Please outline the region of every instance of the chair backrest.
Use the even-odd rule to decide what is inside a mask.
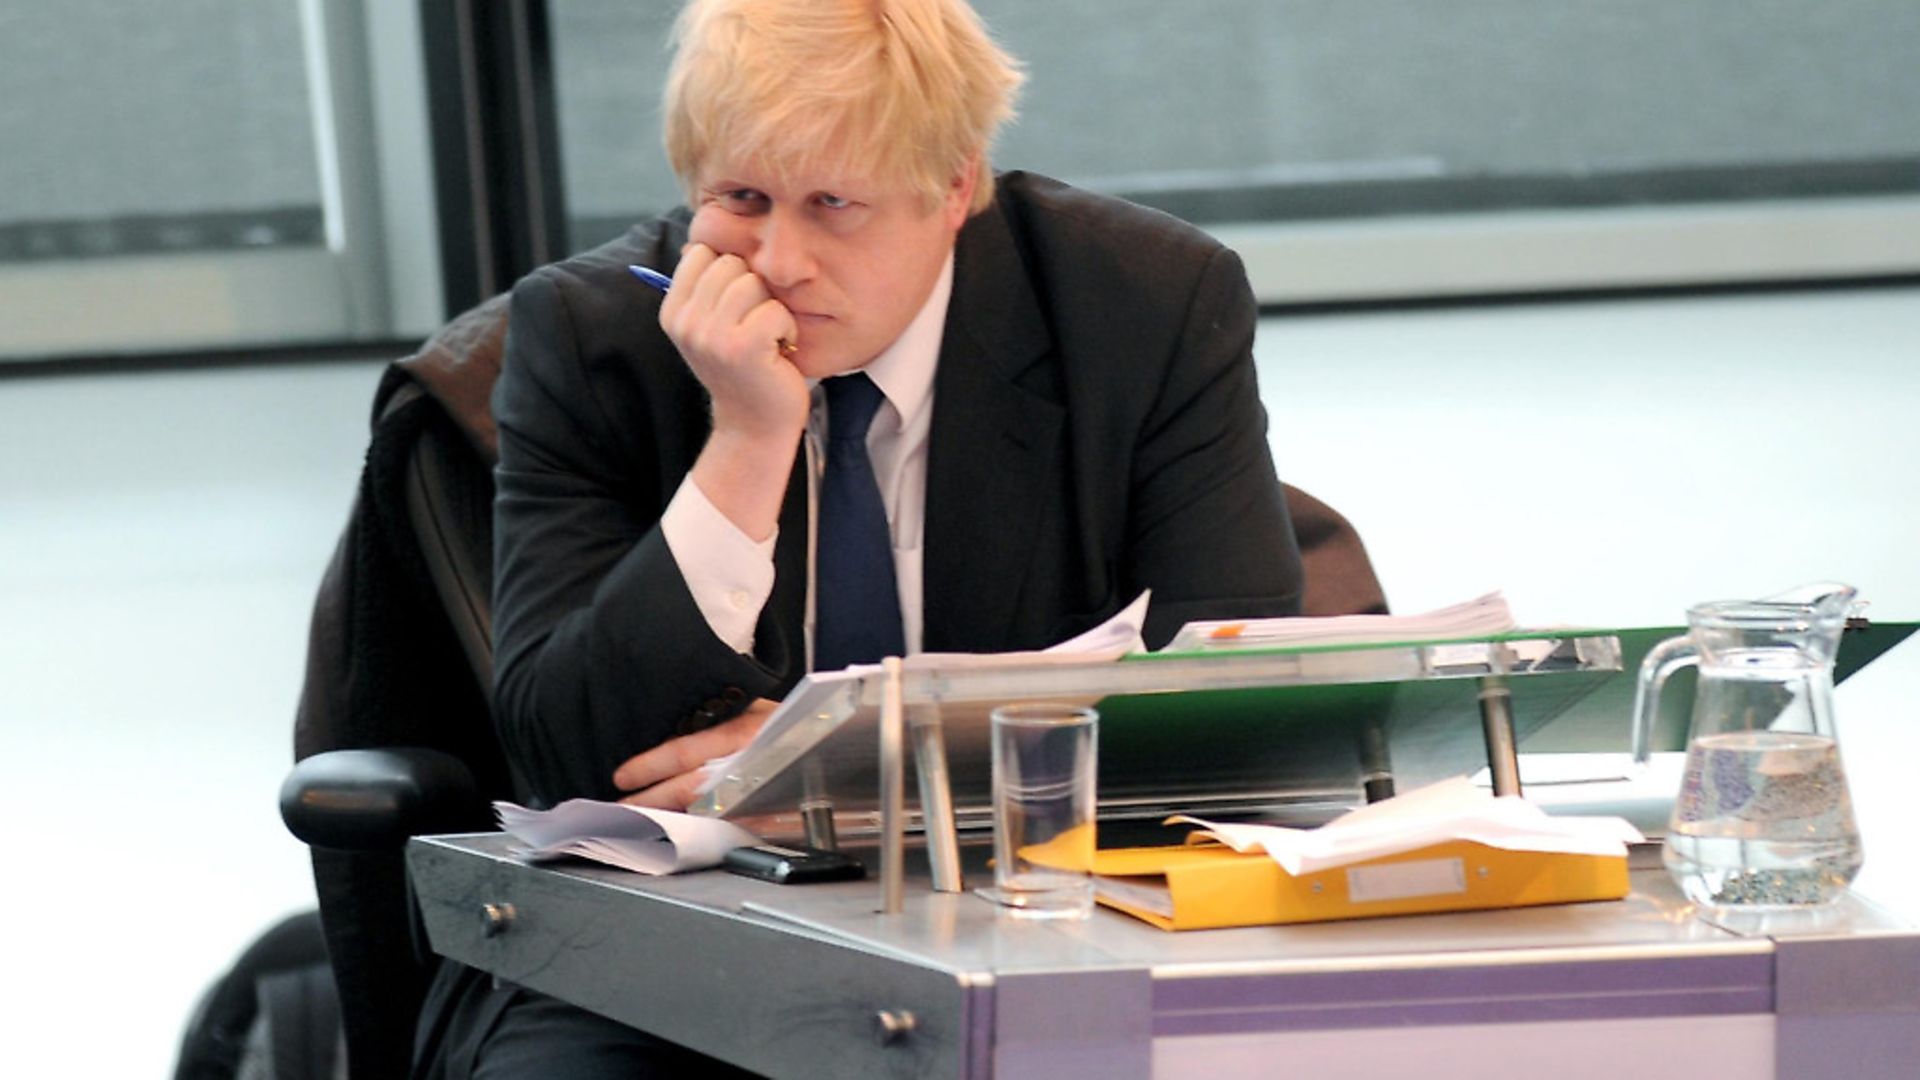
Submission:
[[[295,722],[296,760],[329,750],[407,746],[440,750],[468,766],[483,798],[512,796],[509,773],[489,716],[492,468],[438,401],[397,365],[381,384],[368,454],[353,512],[321,586],[310,635],[307,678]],[[351,1076],[404,1076],[410,1063],[415,1022],[432,969],[413,937],[415,917],[406,882],[403,851],[397,843],[384,850],[312,849],[312,859],[323,928],[340,998]],[[448,828],[490,829],[484,801],[473,801]]]
[[[444,413],[427,419],[408,458],[404,475],[404,492],[409,528],[418,546],[435,593],[474,675],[475,685],[490,689],[493,678],[491,601],[492,581],[492,501],[494,490],[490,464],[482,461]]]
[[[1384,593],[1361,539],[1348,519],[1315,497],[1291,485],[1282,484],[1303,564],[1304,580],[1302,615],[1387,614],[1388,608]]]

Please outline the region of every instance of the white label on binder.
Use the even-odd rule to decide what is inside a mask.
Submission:
[[[1464,893],[1467,888],[1463,860],[1456,858],[1422,860],[1375,866],[1350,868],[1347,872],[1349,902],[1377,902],[1432,895]]]

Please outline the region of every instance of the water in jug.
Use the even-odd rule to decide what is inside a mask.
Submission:
[[[1674,670],[1696,664],[1698,676],[1683,782],[1672,812],[1663,855],[1666,866],[1690,901],[1706,907],[1745,910],[1816,905],[1836,899],[1860,870],[1863,856],[1832,715],[1833,661],[1856,593],[1847,586],[1819,586],[1776,600],[1703,603],[1688,610],[1688,634],[1655,645],[1642,664],[1634,718],[1635,760],[1646,763],[1661,690]]]

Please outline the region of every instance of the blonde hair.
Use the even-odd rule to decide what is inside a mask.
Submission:
[[[878,181],[918,191],[931,208],[975,159],[980,166],[971,209],[975,213],[991,202],[993,182],[987,154],[998,128],[1013,115],[1013,101],[1024,77],[964,0],[691,0],[675,24],[676,52],[664,92],[664,136],[668,158],[693,204],[699,204],[698,173],[717,150],[772,168],[779,176],[856,162]]]

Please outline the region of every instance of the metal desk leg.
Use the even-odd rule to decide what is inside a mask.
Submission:
[[[940,714],[936,704],[913,709],[910,726],[933,889],[937,892],[961,892],[963,887],[957,837],[957,825],[952,801],[950,779]]]
[[[803,792],[799,806],[799,813],[807,844],[815,848],[831,851],[839,851],[833,808],[833,802],[821,763],[818,759],[809,757],[801,763]]]
[[[879,751],[881,810],[880,874],[882,881],[882,914],[900,914],[904,909],[904,734],[903,671],[900,657],[888,657],[883,662],[884,677],[879,727]]]
[[[811,847],[827,851],[838,851],[837,834],[831,800],[810,798],[802,802],[799,811],[807,844]]]
[[[1358,757],[1365,800],[1369,803],[1379,802],[1392,797],[1395,792],[1388,738],[1384,721],[1377,716],[1368,718],[1362,726],[1358,736]]]
[[[1493,792],[1496,796],[1521,795],[1516,736],[1513,724],[1511,691],[1503,676],[1482,677],[1479,697]]]

